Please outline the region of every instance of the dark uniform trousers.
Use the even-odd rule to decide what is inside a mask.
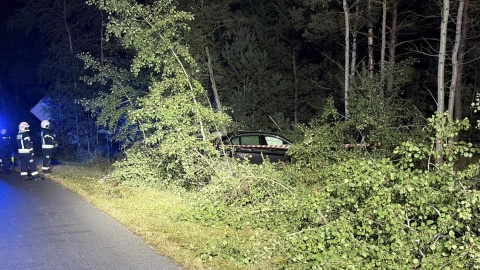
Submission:
[[[53,148],[42,148],[44,156],[42,170],[47,171],[50,169],[51,159],[52,161]]]
[[[30,175],[30,176],[34,177],[38,175],[38,171],[35,169],[36,167],[34,160],[31,154],[29,153],[20,153],[18,154],[19,158],[21,167],[21,176],[26,177]]]

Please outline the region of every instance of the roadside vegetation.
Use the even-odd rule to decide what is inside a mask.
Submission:
[[[249,262],[248,257],[243,260],[237,260],[244,252],[256,255],[258,248],[264,245],[268,230],[257,230],[248,227],[230,226],[220,223],[212,224],[210,217],[208,223],[192,221],[192,216],[199,217],[195,212],[199,210],[193,203],[198,201],[198,193],[175,187],[164,188],[124,186],[108,177],[112,170],[112,166],[107,160],[96,160],[92,163],[86,164],[74,162],[65,162],[55,167],[55,173],[50,176],[55,181],[77,193],[96,207],[111,216],[162,254],[171,258],[187,269],[275,269],[279,265],[266,258],[257,258],[255,263]],[[220,251],[227,245],[231,248],[225,252]]]
[[[141,178],[126,178],[107,163],[96,162],[88,166],[91,175],[85,175],[86,165],[61,165],[54,176],[59,182],[72,189],[115,218],[164,254],[173,258],[189,269],[451,269],[477,269],[480,264],[480,195],[479,164],[474,156],[478,150],[469,143],[443,141],[443,152],[439,153],[435,148],[435,139],[440,133],[449,138],[469,127],[467,121],[449,122],[447,116],[438,115],[430,120],[421,138],[405,141],[391,151],[379,149],[339,149],[331,146],[338,142],[330,140],[342,125],[331,125],[332,116],[325,115],[324,120],[304,129],[304,138],[290,149],[294,163],[253,165],[228,159],[212,159],[208,183],[193,186],[180,181],[167,184],[159,179],[156,185],[146,186]],[[440,165],[433,162],[441,154],[445,161]]]
[[[464,132],[472,129],[468,119],[455,118],[441,110],[427,116],[401,97],[403,84],[412,78],[410,70],[415,61],[407,60],[375,74],[365,68],[348,77],[352,85],[345,84],[345,110],[341,113],[333,98],[324,98],[319,104],[316,116],[301,124],[291,124],[282,116],[264,112],[279,131],[294,135],[295,141],[289,150],[293,163],[255,165],[220,157],[215,145],[218,135],[237,128],[258,127],[261,117],[236,120],[220,107],[219,99],[213,104],[195,57],[190,53],[187,34],[194,18],[190,13],[175,9],[172,1],[158,1],[147,5],[131,2],[90,0],[90,4],[109,14],[105,35],[123,50],[134,52],[125,64],[101,60],[88,53],[79,55],[89,76],[82,77],[86,84],[103,90],[93,98],[83,98],[80,103],[121,149],[121,155],[99,183],[97,177],[83,181],[62,180],[117,219],[160,251],[191,269],[472,269],[480,266],[480,223],[479,162],[469,162],[476,152],[472,144],[462,141]],[[257,85],[248,85],[249,79],[235,81],[257,89],[275,89],[279,76],[258,77]],[[234,67],[230,79],[243,70],[261,74],[264,66],[238,66],[241,60],[225,61]],[[243,111],[242,116],[262,114],[252,108],[235,107],[241,104],[255,105],[255,100],[229,104],[236,110]],[[339,145],[358,142],[382,143],[380,148],[360,147],[346,150]],[[263,62],[264,53],[244,57]],[[236,36],[249,40],[249,35],[239,29]],[[396,78],[390,81],[386,95],[384,78]]]

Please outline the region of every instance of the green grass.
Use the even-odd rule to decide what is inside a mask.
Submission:
[[[254,235],[261,233],[227,227],[204,226],[182,219],[182,214],[194,209],[188,205],[189,197],[195,195],[184,191],[172,189],[164,190],[149,188],[130,188],[122,186],[108,179],[107,175],[111,169],[108,163],[99,162],[88,166],[75,163],[65,163],[54,167],[54,173],[50,175],[53,180],[73,191],[98,208],[111,216],[141,238],[160,253],[171,258],[187,269],[275,269],[269,259],[262,261],[257,260],[255,264],[244,263],[237,258],[233,258],[223,255],[222,249],[237,250],[241,253],[255,254],[255,249],[261,246],[262,236],[256,241]],[[240,240],[234,241],[225,241],[233,238]]]

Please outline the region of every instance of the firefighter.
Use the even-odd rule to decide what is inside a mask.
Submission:
[[[29,134],[29,124],[26,122],[21,122],[19,125],[19,132],[16,138],[18,146],[18,154],[20,162],[21,169],[21,173],[22,181],[35,180],[40,180],[42,179],[38,173],[36,166],[33,159],[34,153],[33,147],[33,143]]]
[[[44,157],[43,162],[42,170],[44,173],[48,173],[52,172],[51,168],[50,167],[52,158],[53,150],[54,148],[58,146],[58,144],[54,136],[51,132],[50,127],[50,123],[48,120],[44,120],[41,122],[41,126],[42,130],[41,133],[42,149]]]
[[[9,173],[11,169],[12,163],[12,159],[13,149],[11,139],[9,135],[8,137],[7,130],[3,128],[0,132],[1,135],[0,140],[0,151],[1,173]]]

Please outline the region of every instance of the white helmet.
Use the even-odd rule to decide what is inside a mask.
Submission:
[[[29,125],[27,122],[21,122],[19,125],[19,131],[22,132],[28,131]]]
[[[49,129],[50,127],[50,122],[47,120],[43,120],[41,123],[41,128],[45,129]]]

